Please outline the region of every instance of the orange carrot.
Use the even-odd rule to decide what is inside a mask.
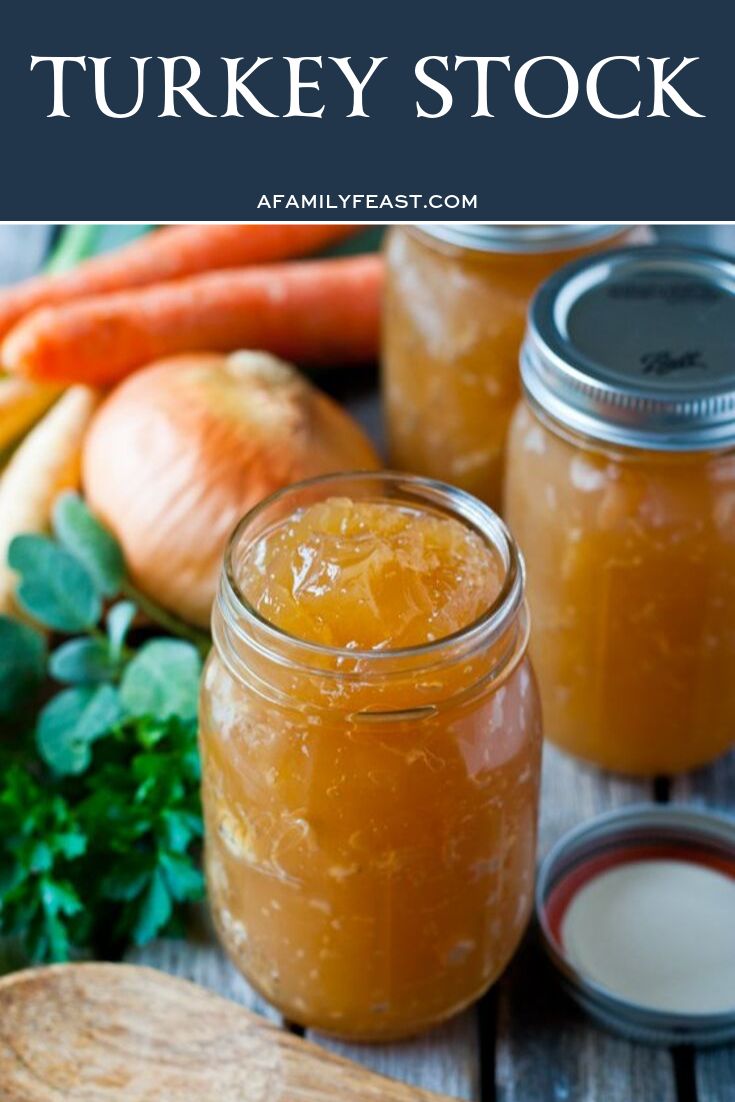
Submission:
[[[275,262],[314,253],[358,231],[362,227],[324,224],[296,225],[280,224],[184,225],[160,229],[121,249],[86,261],[69,271],[55,275],[42,274],[0,292],[0,339],[26,313],[46,305],[57,305],[82,297],[122,290],[185,277],[205,271]]]
[[[0,348],[0,360],[7,369],[34,380],[64,383],[81,382],[98,386],[114,384],[135,369],[159,357],[185,351],[226,351],[240,348],[264,350],[301,364],[323,364],[366,361],[376,357],[379,339],[382,260],[375,254],[347,258],[304,261],[240,270],[210,273],[137,290],[98,296],[32,313],[10,332]]]

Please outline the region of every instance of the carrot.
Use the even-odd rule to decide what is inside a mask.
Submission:
[[[14,453],[0,479],[0,612],[14,611],[13,600],[17,577],[7,565],[8,548],[15,535],[43,531],[49,526],[52,506],[56,497],[62,490],[78,486],[80,481],[81,451],[84,434],[99,399],[93,390],[79,386],[67,391],[26,437]]]
[[[161,356],[188,351],[225,351],[241,348],[263,350],[306,365],[366,361],[376,356],[379,338],[382,261],[376,254],[348,258],[308,261],[208,274],[137,290],[96,297],[35,312],[13,329],[2,344],[0,358],[5,367],[30,379],[47,382],[80,382],[95,386],[112,385],[137,368]]]
[[[56,305],[79,298],[181,278],[204,271],[269,263],[314,253],[356,232],[361,227],[326,224],[294,225],[265,224],[261,225],[245,224],[241,225],[185,225],[163,228],[117,251],[87,260],[71,270],[56,275],[42,274],[2,291],[0,295],[0,339],[26,313],[46,305]]]
[[[40,385],[21,378],[0,378],[0,451],[6,448],[25,432],[48,408],[59,394],[58,387]]]

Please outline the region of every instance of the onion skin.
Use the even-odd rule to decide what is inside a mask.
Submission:
[[[227,355],[202,353],[177,356],[156,362],[131,376],[110,394],[95,416],[86,437],[82,459],[83,485],[89,506],[119,539],[133,584],[156,601],[193,625],[208,626],[225,546],[236,523],[252,507],[275,490],[301,479],[342,470],[377,469],[381,464],[370,442],[348,414],[288,365],[262,352],[240,352]]]

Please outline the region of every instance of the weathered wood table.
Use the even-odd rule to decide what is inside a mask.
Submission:
[[[349,1045],[314,1035],[313,1040],[385,1074],[473,1102],[735,1102],[735,1046],[700,1051],[644,1047],[606,1033],[587,1020],[562,993],[531,932],[505,976],[479,1004],[442,1028],[410,1042],[370,1047]],[[640,782],[611,777],[583,767],[548,747],[545,754],[540,830],[541,855],[565,830],[598,813],[643,800],[690,802],[735,813],[735,752],[713,767],[682,778]],[[276,1020],[278,1016],[236,972],[205,927],[192,931],[189,941],[159,941],[129,955],[130,960],[190,978]],[[33,272],[43,261],[54,235],[49,227],[0,227],[0,282],[10,282]],[[373,373],[327,382],[379,440],[380,431]]]

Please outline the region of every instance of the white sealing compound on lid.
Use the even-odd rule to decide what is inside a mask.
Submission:
[[[708,1014],[732,1011],[735,1007],[735,880],[716,869],[685,860],[653,859],[630,862],[604,871],[586,883],[573,897],[564,915],[561,933],[565,954],[578,971],[620,999],[656,1010],[689,1014]]]

